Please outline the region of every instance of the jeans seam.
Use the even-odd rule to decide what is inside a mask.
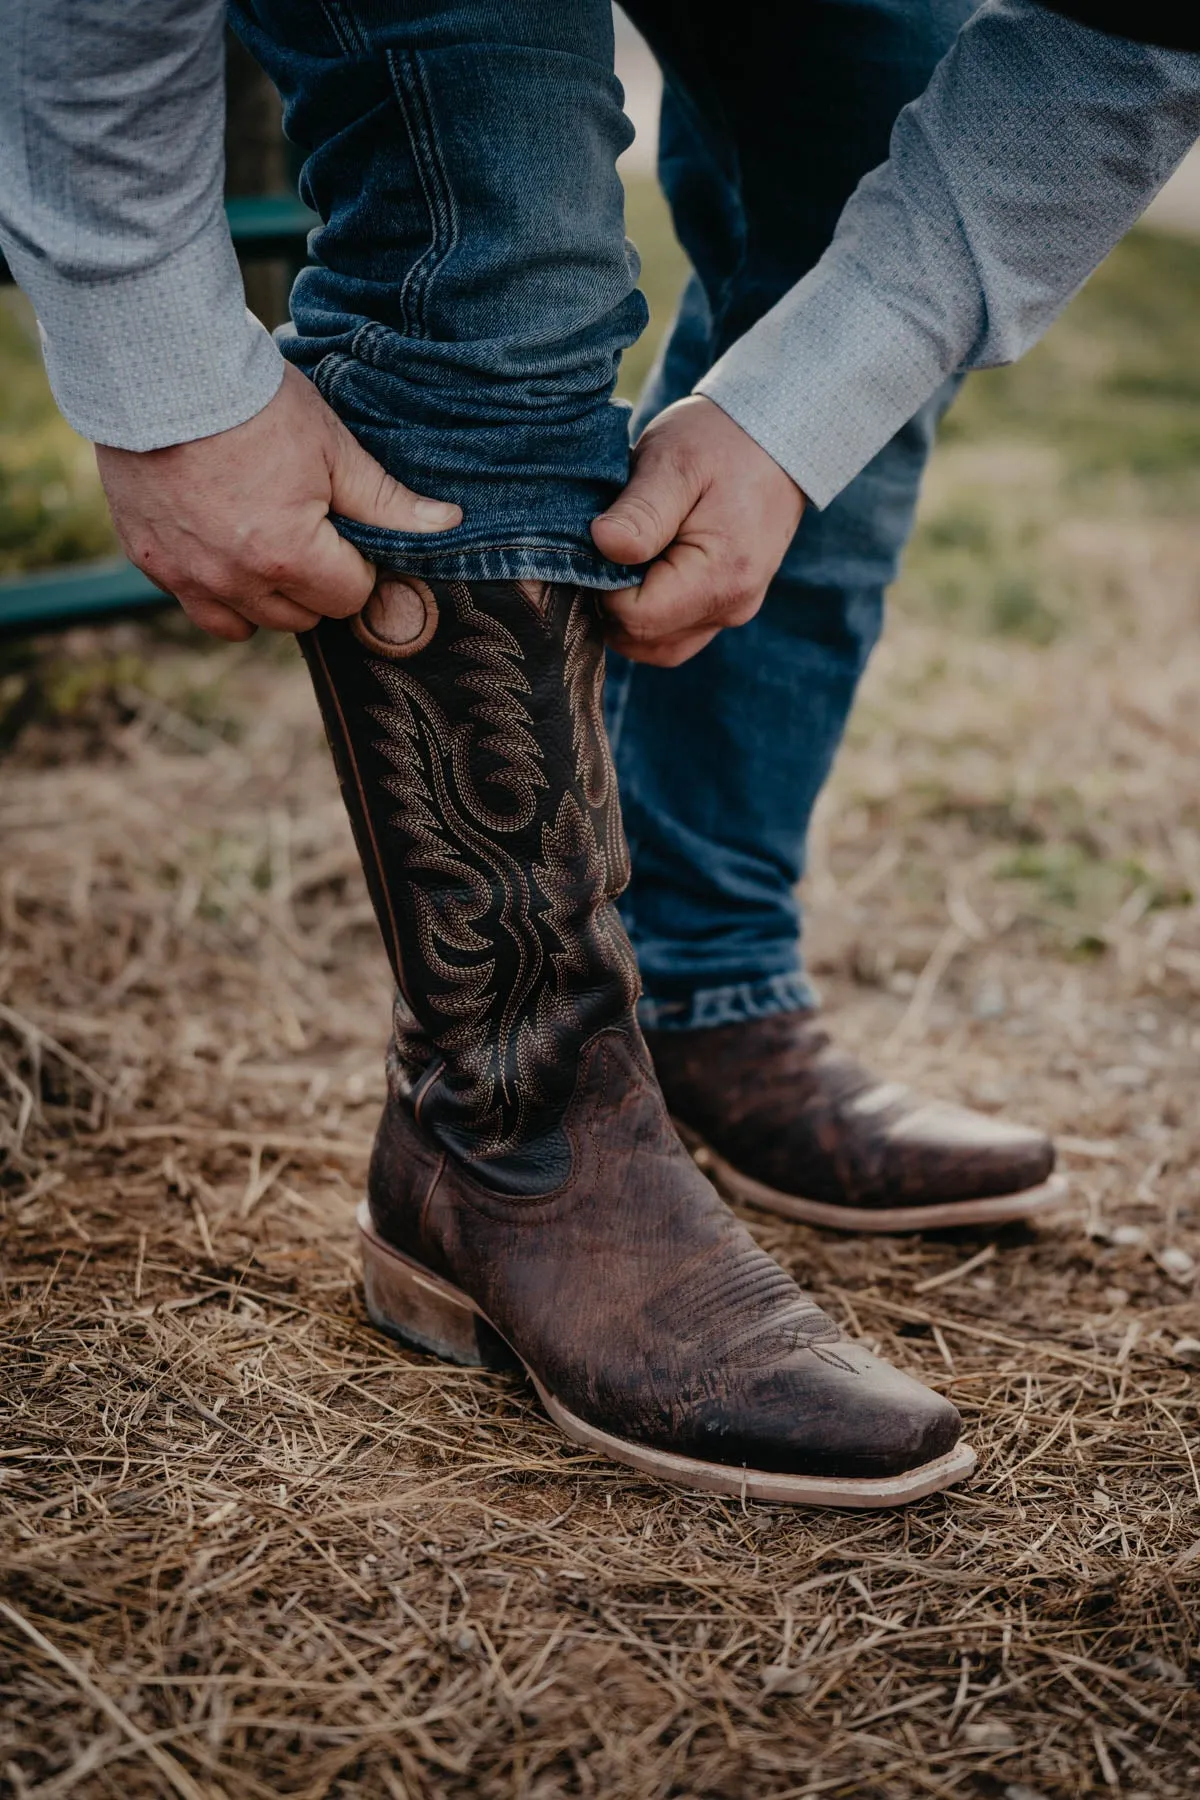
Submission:
[[[376,349],[382,339],[386,343],[391,334],[381,322],[369,319],[357,328],[351,341],[350,354],[354,360],[367,367],[377,369],[385,366],[376,358]]]
[[[405,549],[404,555],[429,560],[470,553],[477,550],[485,551],[522,552],[547,552],[583,558],[587,556],[586,552],[548,538],[541,538],[532,533],[517,542],[507,542],[497,541],[485,535],[476,541],[456,544],[448,550],[443,548],[425,552]],[[623,570],[621,565],[612,565],[618,569]]]
[[[393,88],[407,133],[429,220],[430,242],[405,275],[399,294],[399,306],[406,330],[414,337],[426,337],[425,304],[438,268],[457,242],[457,219],[451,189],[436,132],[431,101],[419,53],[389,50],[387,54]]]
[[[608,590],[629,587],[631,571],[615,566],[605,567],[598,558],[568,546],[525,541],[514,543],[480,542],[455,549],[422,552],[374,540],[371,536],[343,530],[335,517],[334,525],[363,555],[379,567],[398,573],[421,573],[428,580],[507,581],[531,579],[570,583],[588,589]]]
[[[320,7],[333,34],[344,54],[351,56],[360,56],[368,53],[368,46],[352,12],[338,0],[319,0]]]
[[[336,409],[335,403],[340,379],[351,365],[351,360],[342,350],[329,353],[319,362],[312,375],[313,384],[327,404]]]

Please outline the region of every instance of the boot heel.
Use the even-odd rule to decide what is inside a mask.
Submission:
[[[491,1363],[490,1346],[483,1338],[495,1335],[466,1300],[447,1284],[390,1248],[373,1230],[366,1202],[359,1207],[358,1222],[367,1312],[374,1325],[400,1342],[460,1365],[477,1367]]]

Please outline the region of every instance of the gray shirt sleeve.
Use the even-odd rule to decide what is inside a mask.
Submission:
[[[272,399],[284,368],[269,333],[249,314],[223,211],[223,0],[0,0],[0,247],[38,315],[50,383],[63,414],[81,434],[106,444],[140,451],[209,435],[241,423]]]
[[[1006,363],[1026,351],[1140,214],[1200,133],[1200,56],[1147,48],[1086,28],[1023,0],[987,0],[943,59],[924,95],[899,115],[887,162],[863,180],[843,212],[834,240],[815,268],[729,351],[698,385],[786,469],[817,506],[828,504],[954,371]]]
[[[899,116],[888,162],[861,183],[818,267],[730,350],[699,386],[780,461],[818,506],[827,503],[954,370],[1008,361],[1030,345],[1140,212],[1200,132],[1200,57],[1141,48],[1050,14],[1028,0],[988,0],[943,61],[925,95]],[[248,315],[222,209],[222,6],[219,0],[0,0],[5,52],[0,61],[0,244],[39,314],[51,383],[64,414],[85,436],[142,450],[212,434],[253,416],[276,392],[283,366],[268,334]]]

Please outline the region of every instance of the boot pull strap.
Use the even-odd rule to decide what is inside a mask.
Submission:
[[[430,642],[437,628],[438,610],[436,598],[428,585],[415,576],[396,576],[388,574],[380,577],[362,612],[352,619],[352,629],[364,646],[374,654],[391,659],[403,659],[415,655]]]

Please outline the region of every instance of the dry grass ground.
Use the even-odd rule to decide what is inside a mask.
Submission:
[[[1025,371],[978,384],[934,469],[923,529],[817,834],[809,885],[813,955],[844,1038],[888,1072],[1062,1132],[1072,1202],[1052,1222],[997,1238],[852,1241],[752,1218],[759,1236],[859,1332],[957,1399],[981,1461],[968,1487],[893,1515],[816,1515],[690,1496],[645,1482],[565,1445],[516,1381],[439,1366],[378,1339],[364,1320],[350,1233],[381,1084],[387,977],[301,666],[290,646],[210,649],[166,627],[116,627],[40,648],[3,677],[10,743],[0,791],[0,1065],[4,1102],[0,1487],[0,1790],[22,1800],[112,1796],[667,1800],[1071,1799],[1106,1794],[1192,1800],[1200,1788],[1200,1519],[1196,1400],[1200,1231],[1200,843],[1195,371],[1179,344],[1200,350],[1200,258],[1142,242]],[[1127,315],[1144,300],[1172,310],[1149,337]],[[1177,380],[1146,367],[1154,343],[1175,345]]]

